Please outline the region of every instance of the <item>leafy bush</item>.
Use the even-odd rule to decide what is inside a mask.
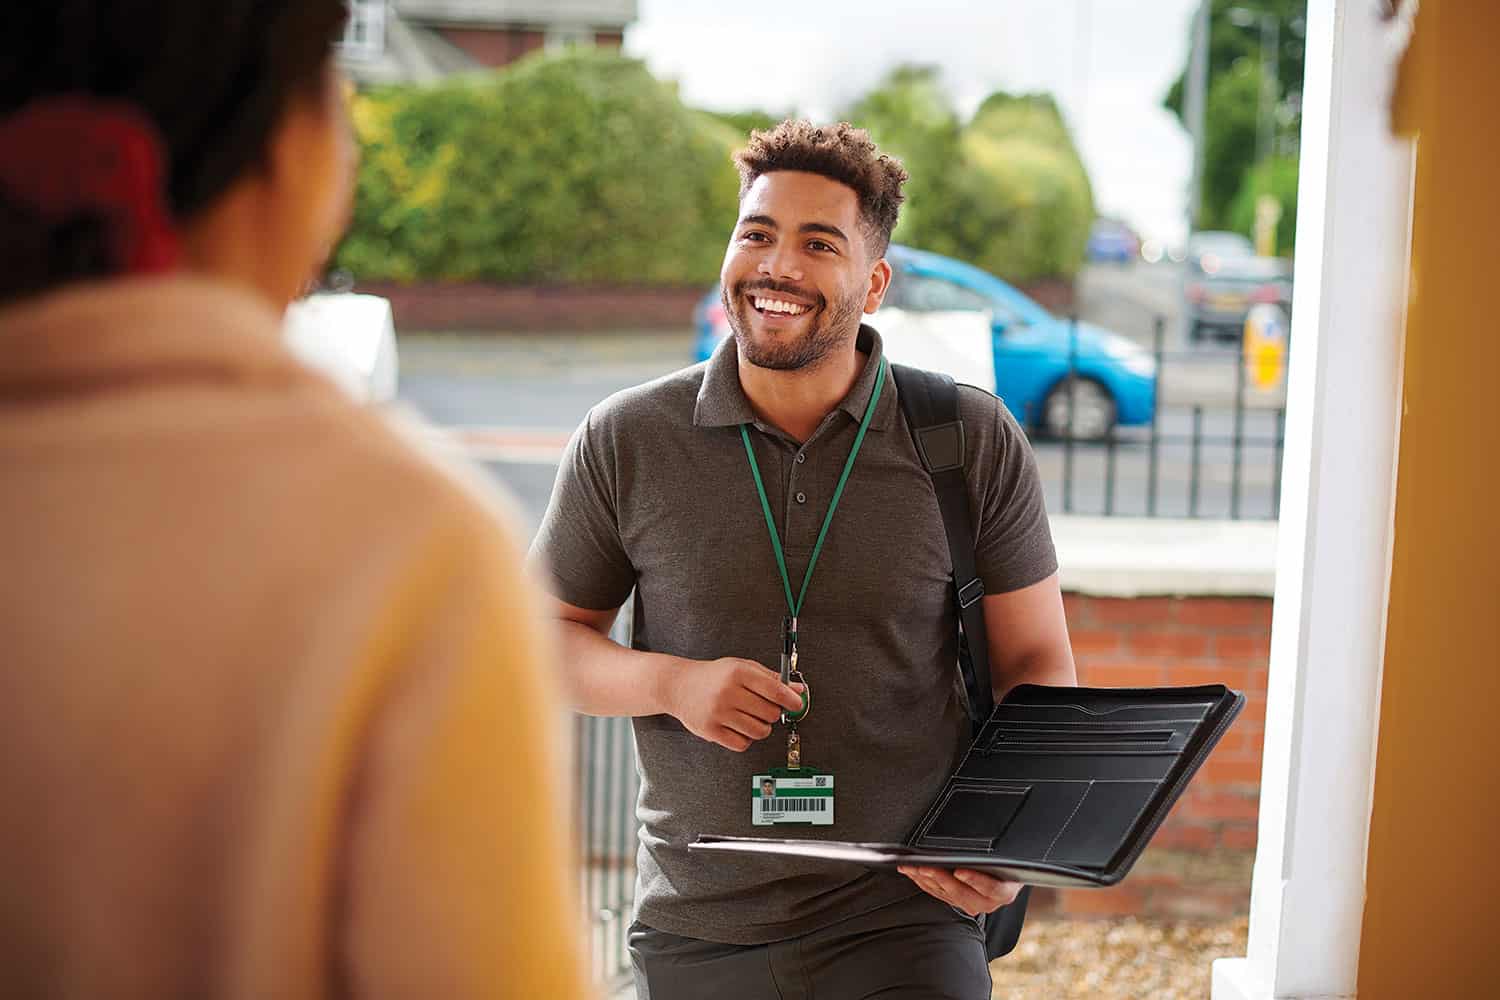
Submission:
[[[713,114],[686,108],[671,85],[653,79],[642,63],[606,50],[576,49],[560,54],[538,53],[502,70],[451,79],[432,87],[383,86],[355,98],[354,121],[364,152],[352,229],[335,263],[364,279],[490,281],[502,283],[674,285],[707,283],[715,279],[736,210],[737,177],[729,155],[746,140],[748,129],[775,124],[766,113]],[[1080,265],[1093,211],[1090,184],[1065,126],[1050,97],[991,95],[970,123],[961,122],[931,69],[900,68],[845,114],[903,159],[911,175],[897,240],[971,261],[1015,282],[1074,274]]]
[[[580,49],[561,54],[539,54],[498,72],[456,78],[428,88],[387,87],[356,97],[355,124],[364,149],[353,228],[339,252],[338,264],[363,278],[484,280],[506,283],[667,285],[710,282],[716,275],[736,206],[737,177],[728,157],[738,138],[730,128],[682,105],[671,87],[652,78],[642,64],[607,51]]]

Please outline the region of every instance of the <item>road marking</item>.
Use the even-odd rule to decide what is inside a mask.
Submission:
[[[558,466],[572,432],[567,430],[494,426],[459,426],[441,428],[445,437],[464,451],[467,456],[477,461]]]

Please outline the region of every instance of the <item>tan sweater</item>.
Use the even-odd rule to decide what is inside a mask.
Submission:
[[[558,722],[537,603],[520,580],[518,543],[479,492],[459,483],[284,352],[276,317],[256,299],[216,284],[177,278],[89,284],[0,310],[0,992],[7,996],[280,998],[366,996],[576,998],[582,990],[575,884],[569,868]]]

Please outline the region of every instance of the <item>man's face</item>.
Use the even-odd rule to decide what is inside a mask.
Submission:
[[[856,335],[862,314],[876,310],[889,282],[890,266],[870,258],[854,190],[818,174],[796,171],[776,171],[759,177],[741,200],[739,217],[721,271],[721,296],[741,354],[751,364],[774,370],[812,369]]]

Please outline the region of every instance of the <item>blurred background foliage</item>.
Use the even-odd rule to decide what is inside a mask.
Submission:
[[[1281,200],[1282,213],[1276,245],[1290,253],[1295,236],[1296,178],[1305,60],[1306,0],[1209,0],[1208,89],[1205,104],[1205,158],[1199,229],[1231,229],[1252,237],[1255,195],[1270,194]],[[1271,149],[1258,150],[1258,127],[1262,106],[1263,61],[1274,65],[1275,77],[1270,83]],[[1162,101],[1185,124],[1186,67]],[[1266,17],[1275,20],[1275,52],[1264,51]]]
[[[869,130],[879,146],[901,157],[912,175],[896,240],[967,261],[1012,282],[1027,283],[1054,277],[1071,278],[1081,266],[1095,207],[1088,175],[1052,97],[995,93],[983,101],[970,121],[963,122],[940,86],[936,68],[906,66],[893,71],[881,84],[843,112],[844,119]]]
[[[498,71],[450,79],[432,87],[396,86],[372,89],[354,97],[354,122],[363,151],[353,224],[334,262],[364,280],[488,281],[505,284],[662,286],[713,282],[737,211],[737,179],[730,156],[754,128],[769,128],[784,116],[763,111],[709,112],[685,107],[672,84],[654,79],[642,63],[607,50],[582,48],[534,55]],[[962,121],[932,68],[901,66],[840,116],[870,131],[881,147],[901,157],[911,174],[897,240],[957,257],[1018,283],[1073,275],[1081,265],[1094,205],[1088,176],[1055,104],[1049,96],[992,94],[969,121]]]
[[[583,49],[529,58],[498,72],[455,78],[430,87],[389,86],[356,96],[354,118],[364,157],[357,184],[355,219],[335,262],[363,279],[484,281],[512,284],[614,284],[669,285],[711,281],[718,270],[727,228],[735,217],[738,180],[729,155],[740,137],[729,125],[683,106],[672,87],[653,79],[642,64],[602,50]]]
[[[1229,229],[1252,235],[1255,222],[1257,199],[1264,194],[1274,197],[1281,207],[1281,214],[1276,226],[1276,246],[1289,255],[1294,246],[1296,225],[1299,164],[1297,157],[1281,156],[1266,161],[1253,167],[1244,175],[1243,182],[1230,207],[1228,217]]]

